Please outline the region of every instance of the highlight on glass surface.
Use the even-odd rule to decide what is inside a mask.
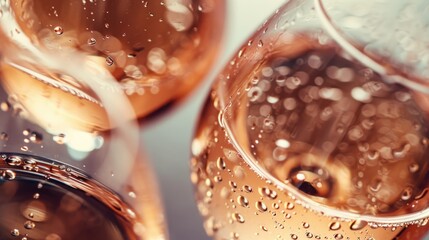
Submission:
[[[64,112],[67,107],[76,108],[75,97],[89,99],[82,110],[83,119],[63,114],[64,121],[71,121],[77,124],[89,124],[98,129],[104,130],[110,128],[107,118],[102,116],[103,112],[94,93],[86,84],[76,80],[64,69],[73,62],[78,61],[95,72],[92,80],[88,75],[86,81],[96,82],[99,88],[113,92],[126,92],[138,117],[143,118],[174,102],[193,89],[208,71],[215,57],[221,41],[224,17],[225,0],[174,0],[152,1],[128,0],[121,1],[103,0],[75,0],[65,1],[43,0],[6,0],[0,2],[0,27],[2,83],[8,93],[14,93],[19,101],[32,104],[41,102],[39,91],[43,90],[53,104],[57,101],[62,101],[58,106],[52,106],[53,111]],[[117,80],[119,84],[114,86],[107,84],[100,75],[106,75]],[[80,59],[73,58],[73,54],[83,55]],[[27,90],[33,94],[26,94]]]
[[[429,235],[428,220],[429,214],[428,129],[428,103],[427,78],[429,49],[426,36],[429,19],[424,1],[401,2],[377,1],[291,0],[279,9],[243,46],[218,77],[204,107],[192,145],[191,180],[195,186],[198,209],[203,217],[206,232],[215,239],[379,239],[426,239]]]

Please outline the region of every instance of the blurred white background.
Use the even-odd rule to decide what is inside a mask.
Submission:
[[[196,91],[172,110],[143,126],[144,149],[157,174],[165,207],[170,236],[170,240],[209,240],[203,229],[202,219],[198,213],[194,198],[193,188],[189,176],[190,146],[198,115],[204,101],[209,91],[210,84],[214,79],[216,75],[245,40],[286,0],[227,0],[227,11],[226,28],[224,34],[224,43],[217,62],[212,71]]]

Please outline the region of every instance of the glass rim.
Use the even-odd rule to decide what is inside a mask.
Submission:
[[[412,74],[404,72],[396,67],[389,64],[382,64],[373,56],[366,54],[360,44],[350,39],[344,31],[334,23],[334,21],[330,15],[323,2],[327,0],[313,0],[316,13],[320,21],[323,28],[332,39],[346,52],[362,64],[369,67],[380,75],[384,76],[386,81],[399,84],[416,91],[422,92],[425,94],[429,94],[429,79],[426,81]]]

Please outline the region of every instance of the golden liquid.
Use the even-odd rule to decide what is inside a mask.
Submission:
[[[341,54],[337,48],[330,43],[322,45],[305,36],[295,35],[293,40],[272,49],[263,58],[247,57],[245,52],[252,48],[240,50],[239,55],[221,76],[221,83],[229,87],[225,90],[218,86],[206,103],[192,147],[193,153],[191,179],[196,188],[198,207],[205,220],[204,226],[208,234],[217,239],[298,239],[422,239],[427,231],[427,220],[419,220],[424,216],[416,216],[415,221],[384,225],[382,221],[368,222],[357,216],[396,217],[426,209],[429,202],[427,198],[427,113],[421,106],[421,96],[398,86],[392,86],[382,82],[379,75]],[[324,212],[318,205],[355,214],[354,218],[348,218],[335,211]],[[293,191],[289,192],[275,185],[274,179],[288,185]],[[220,97],[227,99],[222,110]],[[266,174],[270,174],[273,179],[266,179]],[[297,194],[304,196],[305,202]]]
[[[0,33],[3,49],[3,61],[1,67],[3,87],[11,94],[40,121],[47,121],[54,115],[60,115],[63,122],[81,129],[103,130],[111,128],[102,108],[97,103],[97,95],[80,81],[93,81],[99,83],[99,88],[106,91],[123,92],[127,94],[138,117],[144,117],[166,105],[175,101],[194,88],[207,72],[214,59],[219,46],[224,16],[224,0],[196,1],[140,1],[136,0],[116,1],[55,1],[51,0],[25,1],[10,1],[10,7],[6,10],[13,13],[14,19],[18,27],[11,32]],[[70,64],[95,65],[93,67],[106,69],[121,86],[112,86],[96,74],[78,80],[59,69],[53,69],[30,56],[25,56],[26,51],[16,44],[22,36],[29,37],[32,46],[46,52],[53,53],[57,56],[53,61],[61,61],[64,67]],[[37,113],[38,106],[32,106],[46,100],[52,103],[44,117]],[[81,63],[76,63],[66,54],[77,54],[85,56]],[[0,21],[7,25],[4,8]],[[71,109],[73,114],[62,114],[65,109]],[[25,57],[31,58],[36,62],[26,61]],[[80,115],[83,119],[78,119],[74,115]]]
[[[149,236],[147,231],[142,230],[145,223],[137,213],[125,203],[123,199],[96,181],[73,169],[58,162],[50,161],[26,155],[8,154],[2,153],[0,161],[0,211],[3,217],[0,222],[0,239],[10,239],[39,240],[43,239],[68,240],[78,239],[89,240],[98,239],[127,240],[150,239],[158,236]]]

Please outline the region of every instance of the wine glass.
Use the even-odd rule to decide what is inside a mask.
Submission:
[[[201,115],[192,145],[191,180],[195,187],[198,209],[203,217],[206,233],[216,239],[426,239],[428,232],[429,201],[428,190],[428,141],[427,62],[428,50],[425,31],[429,21],[423,1],[403,2],[372,1],[294,0],[286,3],[243,45],[218,77]]]
[[[0,87],[0,212],[3,216],[0,222],[0,238],[28,240],[33,239],[61,240],[76,239],[128,239],[132,240],[145,239],[167,239],[163,209],[152,169],[139,148],[139,129],[134,115],[134,111],[127,97],[121,92],[112,93],[99,88],[93,82],[87,81],[88,89],[92,90],[97,99],[98,107],[103,109],[105,116],[111,125],[116,127],[107,132],[99,132],[90,127],[91,121],[75,124],[79,120],[92,119],[89,117],[99,117],[97,112],[90,113],[87,107],[94,103],[87,99],[65,94],[57,96],[57,105],[62,100],[71,102],[82,108],[70,107],[61,112],[55,111],[50,98],[44,94],[51,94],[51,87],[43,83],[27,86],[18,89],[27,95],[38,94],[35,102],[21,102],[17,96]],[[30,81],[30,76],[18,71],[13,78],[23,82]],[[69,67],[71,76],[80,80],[82,75],[76,74],[76,69],[72,63]],[[114,86],[118,84],[114,79],[106,78],[106,84]],[[91,76],[91,72],[84,68],[80,68],[84,76]],[[68,118],[63,114],[70,114],[75,118]]]
[[[62,114],[62,118],[79,122],[93,121],[94,128],[105,130],[110,128],[107,118],[103,117],[103,109],[97,108],[97,98],[87,85],[71,76],[67,71],[68,66],[73,63],[93,69],[93,78],[86,76],[86,81],[95,81],[98,87],[112,92],[125,92],[130,100],[138,118],[144,118],[170,105],[192,90],[208,71],[214,60],[221,41],[225,7],[225,0],[180,0],[150,1],[128,0],[124,1],[86,0],[58,1],[48,0],[36,1],[8,0],[1,2],[0,11],[1,70],[3,83],[7,92],[15,94],[19,101],[28,103],[38,102],[39,94],[26,95],[22,86],[40,86],[52,102],[61,101],[61,105],[52,108],[52,111],[64,112],[63,106],[78,108],[74,104],[70,94],[90,100],[95,105],[85,107],[90,113],[82,114],[85,118],[78,120],[73,116]],[[106,82],[100,74],[116,79],[120,83],[114,87]],[[98,115],[97,120],[91,115]],[[74,59],[78,54],[80,59]],[[19,79],[14,78],[19,75]]]

